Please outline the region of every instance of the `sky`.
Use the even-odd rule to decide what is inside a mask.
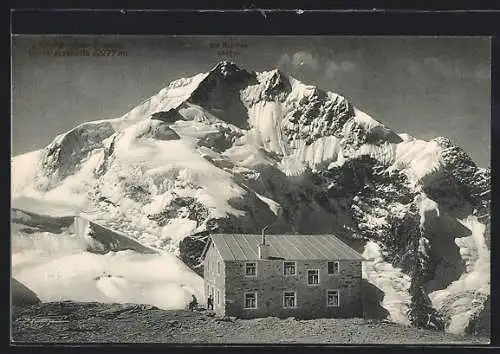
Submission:
[[[490,39],[486,37],[356,37],[305,36],[283,37],[143,36],[13,36],[12,41],[12,156],[42,148],[50,143],[56,135],[69,130],[82,122],[119,117],[179,77],[186,77],[210,70],[219,60],[230,59],[246,70],[260,71],[278,68],[305,83],[343,95],[359,108],[397,133],[407,133],[421,139],[431,139],[438,136],[446,136],[455,144],[460,146],[482,167],[490,166],[491,64],[491,50]],[[96,56],[104,51],[108,54]]]

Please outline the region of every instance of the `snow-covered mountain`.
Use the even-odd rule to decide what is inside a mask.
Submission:
[[[301,82],[279,71],[249,72],[230,62],[220,62],[209,72],[175,81],[122,117],[85,123],[57,137],[46,148],[12,158],[12,196],[32,210],[38,205],[54,205],[77,213],[83,211],[96,223],[127,234],[145,246],[179,255],[190,267],[195,268],[203,245],[202,236],[212,229],[221,232],[259,232],[264,225],[272,224],[268,232],[335,233],[362,252],[368,260],[363,267],[364,277],[385,294],[381,303],[393,321],[427,327],[442,327],[453,333],[474,332],[489,314],[486,309],[490,295],[489,260],[490,170],[477,167],[464,151],[442,136],[425,142],[406,134],[398,134],[355,107],[344,97]]]

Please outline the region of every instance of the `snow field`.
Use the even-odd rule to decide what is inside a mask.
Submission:
[[[195,295],[200,302],[203,297],[203,280],[172,254],[142,254],[132,251],[109,252],[103,255],[84,251],[84,242],[69,231],[65,234],[57,235],[45,232],[32,234],[27,237],[17,234],[13,234],[14,246],[12,257],[12,276],[32,290],[43,302],[70,300],[88,302],[110,302],[151,304],[163,309],[184,309],[191,300],[191,294]]]

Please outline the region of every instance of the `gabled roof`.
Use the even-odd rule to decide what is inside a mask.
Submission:
[[[269,257],[288,260],[356,260],[363,261],[364,259],[360,254],[333,235],[304,235],[266,234],[266,244],[269,244]],[[261,240],[261,235],[255,234],[215,234],[210,237],[210,241],[201,256],[204,258],[206,251],[212,241],[223,259],[228,261],[241,260],[258,260],[258,245]]]

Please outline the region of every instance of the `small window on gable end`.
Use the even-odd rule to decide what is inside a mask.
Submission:
[[[245,265],[245,275],[248,276],[256,276],[257,274],[257,266],[256,262],[246,262]]]
[[[338,274],[339,272],[339,262],[337,261],[332,261],[328,262],[328,273],[329,275]]]
[[[217,261],[217,273],[220,274],[221,272],[220,261]]]

